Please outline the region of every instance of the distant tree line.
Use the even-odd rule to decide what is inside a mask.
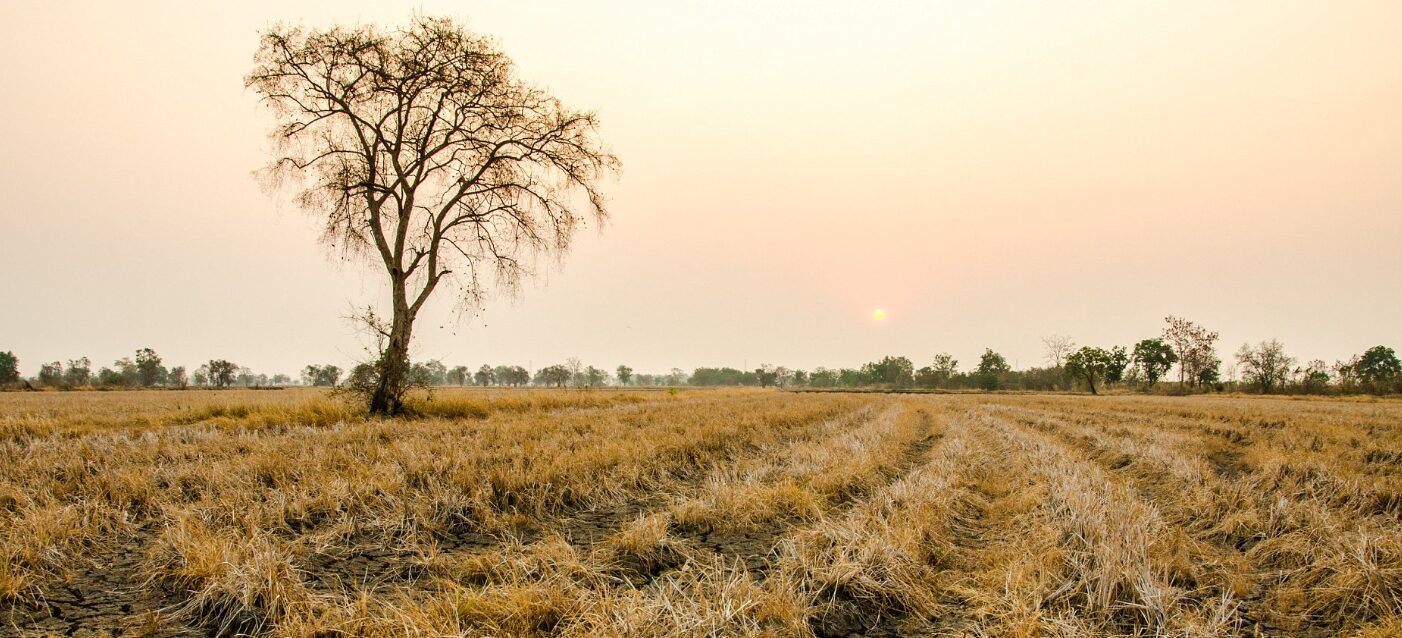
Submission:
[[[413,386],[554,387],[654,386],[852,388],[1056,391],[1083,389],[1095,394],[1109,388],[1171,393],[1224,392],[1331,394],[1370,393],[1402,393],[1402,363],[1393,349],[1379,344],[1347,360],[1329,364],[1317,359],[1301,363],[1276,339],[1241,346],[1224,369],[1216,348],[1218,334],[1183,318],[1169,316],[1161,333],[1127,346],[1078,346],[1069,336],[1055,335],[1044,338],[1046,365],[1015,371],[1003,355],[987,347],[974,366],[964,371],[952,355],[940,352],[919,368],[905,356],[887,356],[856,368],[818,368],[808,371],[764,364],[750,371],[725,367],[698,367],[689,374],[676,367],[665,373],[639,373],[626,364],[609,371],[571,359],[533,371],[518,365],[483,365],[474,370],[464,365],[449,367],[437,359],[409,364],[409,381]],[[334,364],[308,364],[296,381],[283,374],[265,376],[223,359],[211,360],[188,373],[184,366],[167,368],[155,350],[146,347],[95,371],[88,357],[42,364],[34,377],[23,378],[14,353],[0,351],[0,387],[113,388],[258,387],[296,385],[327,387],[355,387],[374,384],[375,366],[360,363],[346,372]]]
[[[257,387],[290,385],[293,381],[285,375],[279,374],[272,375],[260,374],[224,359],[212,359],[191,372],[184,366],[167,367],[159,354],[151,348],[143,348],[136,351],[133,357],[124,357],[117,360],[109,367],[94,368],[89,357],[42,363],[36,375],[29,378],[22,377],[19,370],[19,362],[12,352],[0,352],[0,387],[15,387],[71,389],[88,388],[105,389],[167,388],[182,389],[192,386],[220,388],[225,387]]]
[[[785,387],[1051,391],[1083,389],[1096,394],[1108,387],[1170,393],[1222,392],[1336,394],[1363,393],[1402,393],[1402,364],[1392,347],[1378,345],[1350,359],[1329,364],[1317,359],[1302,364],[1288,354],[1277,339],[1241,346],[1225,369],[1215,347],[1220,335],[1181,317],[1169,316],[1160,335],[1140,340],[1131,346],[1077,346],[1069,336],[1053,335],[1043,339],[1047,366],[1014,371],[1003,355],[987,348],[973,368],[961,371],[958,360],[946,352],[933,356],[929,365],[918,367],[905,356],[888,356],[857,368],[815,368],[810,372],[766,365],[749,372],[732,368],[697,368],[689,379],[692,386],[778,386]],[[1176,381],[1167,381],[1176,370]]]

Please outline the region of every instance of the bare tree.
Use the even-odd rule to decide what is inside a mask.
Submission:
[[[1068,355],[1075,350],[1075,344],[1073,340],[1070,336],[1053,334],[1042,338],[1046,353],[1046,361],[1054,368],[1062,368]]]
[[[550,95],[516,78],[510,59],[490,40],[449,19],[421,17],[402,28],[386,31],[374,26],[336,27],[323,31],[280,26],[265,31],[246,85],[256,91],[279,119],[270,136],[277,152],[266,172],[271,189],[290,179],[299,181],[298,204],[324,219],[323,242],[347,259],[363,259],[384,268],[390,288],[391,319],[386,322],[369,322],[384,338],[368,399],[373,414],[398,413],[407,387],[409,345],[415,318],[440,285],[456,286],[459,302],[476,305],[490,286],[513,291],[542,255],[562,256],[587,216],[602,222],[608,213],[598,184],[618,168],[618,160],[598,140],[595,114],[571,110]]]
[[[569,370],[571,380],[574,385],[578,387],[584,386],[587,382],[584,372],[584,366],[579,358],[575,357],[571,357],[566,360],[564,367]]]
[[[1278,340],[1273,339],[1269,341],[1263,341],[1254,347],[1248,344],[1243,344],[1236,354],[1237,362],[1242,366],[1243,380],[1256,387],[1263,393],[1269,393],[1282,388],[1287,380],[1295,360],[1285,353],[1283,346]]]
[[[1215,370],[1215,366],[1220,364],[1220,360],[1216,357],[1214,345],[1218,338],[1218,333],[1204,328],[1188,320],[1170,315],[1165,320],[1167,324],[1163,334],[1163,339],[1172,345],[1178,356],[1180,377],[1179,382],[1181,389],[1187,381],[1196,385],[1204,370]]]

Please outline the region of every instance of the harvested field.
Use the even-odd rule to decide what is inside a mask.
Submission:
[[[293,636],[1387,636],[1402,630],[1402,403],[1140,396],[795,394],[760,391],[446,391],[415,405],[418,417],[397,421],[374,420],[313,390],[290,390],[0,394],[0,635]]]

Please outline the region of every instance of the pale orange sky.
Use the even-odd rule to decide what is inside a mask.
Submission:
[[[266,161],[269,115],[242,86],[261,29],[275,23],[402,23],[412,11],[457,16],[500,41],[523,75],[576,107],[598,110],[605,138],[624,162],[623,178],[611,188],[613,219],[602,234],[586,229],[565,264],[515,300],[497,299],[455,325],[445,303],[419,323],[415,356],[459,364],[549,365],[571,356],[610,369],[622,362],[646,372],[711,365],[854,366],[892,353],[922,364],[948,350],[967,368],[989,346],[1023,367],[1041,364],[1043,334],[1070,334],[1078,343],[1109,346],[1158,335],[1165,314],[1183,315],[1221,332],[1224,360],[1243,342],[1279,337],[1298,358],[1341,359],[1378,343],[1402,348],[1402,2],[1138,3],[715,2],[707,3],[297,2],[257,3],[7,3],[0,7],[0,140],[0,350],[14,350],[29,375],[44,361],[90,356],[98,366],[150,345],[175,366],[224,357],[267,373],[294,373],[309,362],[347,363],[362,351],[344,314],[380,298],[380,275],[333,264],[317,246],[315,220],[267,198],[250,174]]]

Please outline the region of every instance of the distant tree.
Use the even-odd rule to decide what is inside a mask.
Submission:
[[[835,387],[838,383],[838,372],[824,367],[819,367],[814,369],[810,376],[809,385],[816,388],[828,388]]]
[[[151,348],[144,348],[136,351],[135,360],[140,385],[144,387],[153,387],[164,383],[167,372],[162,363],[161,357]]]
[[[754,373],[761,387],[766,388],[776,383],[778,376],[773,365],[767,364],[763,364],[753,372]]]
[[[1075,348],[1075,344],[1070,336],[1053,334],[1042,338],[1045,350],[1045,357],[1048,364],[1053,368],[1062,368],[1066,358]]]
[[[166,383],[171,387],[179,389],[183,389],[187,388],[189,381],[185,367],[181,366],[170,368],[166,376],[167,380]]]
[[[926,388],[949,387],[954,379],[958,374],[958,361],[951,355],[946,352],[935,355],[931,365],[921,368],[916,375],[916,384]]]
[[[1383,391],[1386,385],[1402,378],[1402,363],[1392,348],[1379,345],[1370,348],[1361,355],[1353,365],[1353,373],[1363,382],[1370,385],[1374,392]]]
[[[135,387],[140,385],[140,372],[136,364],[129,358],[125,357],[114,362],[114,368],[116,369],[117,379],[115,383],[104,384],[126,387]]]
[[[106,387],[119,387],[127,385],[125,377],[120,370],[116,370],[106,367],[102,367],[97,374],[97,381],[98,385]]]
[[[64,387],[64,380],[62,364],[56,360],[54,362],[42,364],[37,379],[38,383],[45,386],[54,387]]]
[[[510,366],[507,381],[511,386],[523,386],[529,383],[531,379],[531,375],[527,369],[521,366]]]
[[[1214,346],[1219,334],[1206,329],[1186,319],[1170,316],[1165,319],[1167,325],[1163,337],[1172,347],[1179,358],[1180,386],[1189,383],[1197,383],[1204,378],[1203,370],[1211,370],[1210,376],[1215,380],[1217,367],[1221,364],[1215,353]]]
[[[951,355],[947,353],[941,353],[934,356],[933,361],[931,366],[937,375],[942,375],[946,380],[958,374],[958,361]]]
[[[474,375],[476,385],[485,387],[492,384],[495,380],[495,372],[492,366],[484,364],[479,369]]]
[[[1128,385],[1147,388],[1148,386],[1141,369],[1134,363],[1131,354],[1131,362],[1127,367],[1124,373],[1122,381]]]
[[[302,380],[305,385],[320,387],[333,387],[337,385],[340,379],[342,372],[338,366],[328,364],[326,365],[316,365],[312,364],[305,367],[302,372]]]
[[[419,365],[420,369],[418,374],[426,381],[424,385],[437,386],[445,385],[447,382],[447,377],[448,369],[439,359],[432,359]]]
[[[1194,378],[1195,384],[1201,386],[1210,386],[1220,382],[1220,367],[1222,362],[1213,349],[1199,350],[1195,356],[1193,366],[1195,371]]]
[[[620,385],[631,385],[633,380],[633,369],[626,365],[619,365],[616,369],[616,376]]]
[[[447,381],[449,385],[461,386],[467,385],[470,374],[469,369],[465,366],[455,366],[447,373]]]
[[[1002,355],[986,348],[975,371],[975,381],[979,388],[986,390],[996,390],[1002,387],[1004,377],[1011,371],[1011,367]]]
[[[540,369],[536,375],[536,383],[540,385],[558,387],[563,387],[570,382],[573,377],[571,370],[567,366],[557,364]]]
[[[807,386],[809,381],[809,373],[803,370],[794,370],[792,374],[792,384],[795,386]]]
[[[1332,367],[1335,378],[1341,390],[1347,392],[1353,390],[1360,380],[1357,372],[1360,359],[1360,355],[1355,355],[1346,361],[1342,360],[1336,360]]]
[[[587,387],[599,387],[605,384],[608,378],[608,374],[603,370],[597,368],[591,365],[585,368],[583,372]]]
[[[207,364],[203,364],[192,373],[192,381],[194,385],[203,387],[204,386],[210,385],[209,368]]]
[[[0,384],[6,385],[18,383],[20,379],[20,375],[18,367],[18,360],[12,352],[8,351],[0,352]]]
[[[274,386],[285,386],[292,385],[292,379],[286,374],[279,373],[274,375],[270,378],[269,383]]]
[[[1130,357],[1125,348],[1121,346],[1114,346],[1111,350],[1111,363],[1106,372],[1105,380],[1107,384],[1114,384],[1119,383],[1124,379],[1125,371],[1130,362]]]
[[[437,359],[428,361],[427,365],[433,373],[435,385],[452,385],[449,377],[451,370],[448,366]]]
[[[980,362],[977,368],[978,374],[991,375],[1002,374],[1010,371],[1011,367],[1002,355],[987,348],[980,358]]]
[[[345,381],[345,386],[349,388],[373,388],[377,383],[376,379],[378,372],[378,367],[370,363],[360,363],[352,368]]]
[[[901,356],[887,356],[878,361],[865,364],[862,371],[875,383],[884,384],[899,388],[908,387],[914,383],[914,365],[908,358]]]
[[[1114,354],[1101,348],[1085,346],[1067,356],[1065,364],[1066,371],[1074,376],[1085,380],[1092,394],[1098,394],[1096,384],[1097,380],[1104,379],[1116,363]]]
[[[315,384],[327,387],[333,387],[337,385],[340,380],[342,372],[338,366],[328,364],[321,367]]]
[[[1248,344],[1243,344],[1236,354],[1236,359],[1241,368],[1244,382],[1257,387],[1261,393],[1270,393],[1281,388],[1287,382],[1294,359],[1286,355],[1283,346],[1279,341],[1273,339],[1269,341],[1263,341],[1254,347]]]
[[[872,378],[866,371],[858,369],[843,368],[838,371],[838,376],[837,385],[844,387],[862,387],[872,384]]]
[[[575,357],[571,357],[566,360],[564,365],[569,371],[571,375],[571,381],[576,387],[580,387],[584,385],[586,381],[584,374],[584,366],[579,358]]]
[[[759,379],[754,372],[748,372],[728,367],[718,368],[703,368],[695,368],[690,377],[690,384],[696,386],[748,386],[759,385]],[[674,374],[670,375],[664,375],[660,383],[673,384],[673,380],[681,375]]]
[[[411,364],[408,382],[411,387],[421,387],[426,388],[435,385],[433,377],[433,371],[424,363],[420,362]]]
[[[217,388],[223,388],[228,387],[234,384],[240,372],[240,368],[238,365],[226,360],[220,359],[210,360],[207,364],[209,384]]]
[[[64,379],[66,384],[72,387],[79,387],[88,385],[92,382],[91,363],[87,357],[80,357],[79,359],[69,360],[64,373]]]
[[[1172,348],[1161,339],[1143,339],[1135,345],[1132,357],[1133,364],[1142,374],[1149,387],[1153,387],[1172,367],[1178,361],[1178,357]]]
[[[773,370],[776,376],[775,381],[776,386],[781,387],[787,387],[793,383],[794,375],[794,371],[784,366],[778,366]]]
[[[493,273],[498,284],[511,289],[528,273],[535,254],[564,254],[576,230],[589,217],[605,219],[607,210],[599,185],[618,168],[618,160],[599,142],[595,115],[566,108],[559,100],[517,77],[511,60],[490,40],[449,19],[422,17],[399,29],[385,30],[372,25],[315,30],[278,26],[263,32],[254,68],[244,80],[278,116],[271,136],[276,154],[269,168],[270,183],[295,182],[305,186],[297,200],[303,208],[325,217],[324,240],[346,255],[376,263],[388,277],[392,318],[378,329],[386,339],[377,364],[381,369],[369,401],[372,414],[395,414],[401,409],[412,328],[420,310],[440,285],[455,287],[464,301],[475,302],[484,294],[480,273]]]
[[[1330,383],[1329,366],[1322,360],[1316,359],[1309,362],[1299,371],[1301,389],[1307,393],[1318,393],[1326,391]]]

